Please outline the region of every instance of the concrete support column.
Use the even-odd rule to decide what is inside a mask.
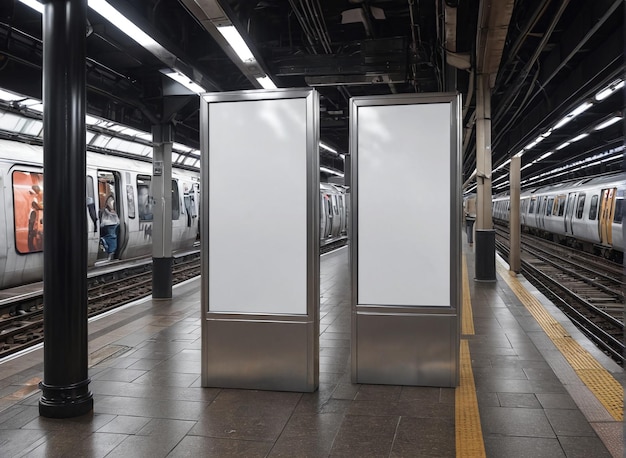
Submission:
[[[152,130],[154,147],[153,152],[153,167],[152,194],[155,201],[152,234],[152,254],[153,258],[152,295],[154,299],[167,299],[172,298],[172,163],[173,132],[171,124],[154,125]]]
[[[489,84],[489,75],[483,74],[479,74],[477,78],[476,139],[477,195],[477,212],[476,229],[492,229],[492,201],[491,197],[492,191],[491,181],[492,169],[491,136],[491,96]]]
[[[512,157],[510,165],[510,245],[509,260],[510,270],[514,272],[519,273],[521,269],[521,241],[520,211],[520,173],[521,157]]]
[[[83,415],[93,410],[93,397],[89,389],[88,364],[87,295],[87,241],[85,123],[86,89],[85,60],[86,56],[85,43],[87,0],[56,0],[45,2],[43,17],[43,46],[44,198],[43,224],[44,228],[44,374],[40,386],[42,393],[39,403],[39,415],[52,418],[67,418]]]

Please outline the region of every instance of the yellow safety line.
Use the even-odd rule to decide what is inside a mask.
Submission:
[[[460,347],[460,382],[455,391],[455,420],[456,442],[456,456],[460,458],[470,457],[475,458],[486,457],[474,380],[468,341],[461,338]],[[462,335],[473,335],[474,331],[472,310],[468,276],[465,256],[463,256],[462,269],[463,300],[462,307]]]
[[[486,456],[474,381],[468,341],[462,338],[460,348],[460,383],[455,392],[455,419],[456,441],[456,457],[462,458],[466,457],[479,458]]]
[[[462,294],[463,298],[462,305],[462,329],[461,331],[462,335],[473,335],[475,334],[472,310],[468,275],[465,255],[463,255],[462,262]]]
[[[624,390],[620,383],[603,367],[574,339],[567,332],[563,326],[551,316],[538,300],[523,287],[514,275],[498,262],[497,265],[498,272],[516,295],[533,316],[566,359],[583,382],[613,417],[616,421],[623,421],[623,400]]]

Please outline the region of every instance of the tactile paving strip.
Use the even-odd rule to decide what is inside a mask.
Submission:
[[[538,300],[525,289],[519,282],[516,277],[503,266],[497,262],[497,270],[500,275],[540,325],[566,359],[583,382],[596,397],[614,419],[618,421],[623,421],[623,389],[619,382],[606,370],[574,339],[570,336],[560,323],[553,318]]]
[[[469,282],[465,255],[463,255],[462,270],[462,294],[463,298],[462,303],[462,309],[461,313],[462,317],[462,329],[461,331],[462,335],[473,335],[475,334],[471,302]]]
[[[465,457],[480,458],[486,456],[475,388],[468,341],[462,338],[460,348],[460,383],[455,392],[455,419],[456,441],[456,457]]]

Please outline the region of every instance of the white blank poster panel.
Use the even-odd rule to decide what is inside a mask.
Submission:
[[[451,104],[447,103],[358,107],[358,190],[358,305],[433,306],[450,306],[450,250]]]
[[[224,312],[268,314],[307,314],[307,146],[306,129],[307,123],[306,102],[304,98],[210,103],[209,110],[209,312]]]

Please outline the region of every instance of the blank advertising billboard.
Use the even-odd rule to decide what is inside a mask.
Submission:
[[[307,100],[303,98],[283,99],[210,103],[208,109],[209,150],[208,161],[209,237],[208,241],[209,271],[208,303],[210,312],[265,314],[307,314]]]
[[[426,306],[451,306],[451,183],[451,167],[457,168],[451,157],[451,120],[455,115],[451,103],[421,103],[377,106],[358,106],[356,149],[358,212],[358,248],[357,257],[358,281],[357,304],[364,305],[421,307]]]

